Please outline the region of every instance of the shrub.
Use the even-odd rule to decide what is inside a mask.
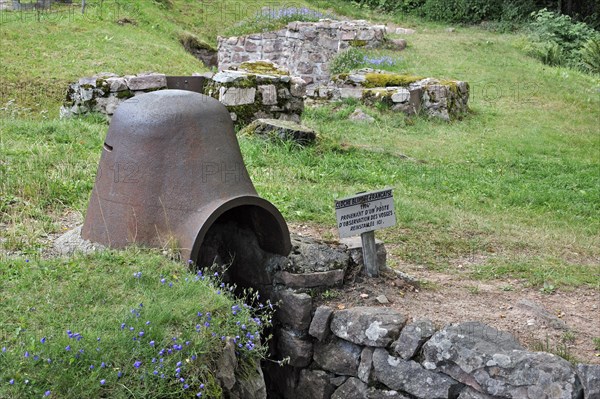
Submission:
[[[411,12],[416,10],[422,6],[425,2],[425,0],[359,0],[358,3],[361,6],[365,6],[373,9],[377,9],[389,12],[401,11],[402,12]]]
[[[229,36],[238,36],[246,34],[272,31],[283,28],[290,22],[296,21],[315,22],[321,19],[334,18],[332,14],[323,13],[314,9],[306,8],[289,7],[285,8],[276,8],[264,7],[251,18],[240,22],[228,30],[224,33]]]
[[[575,22],[568,16],[555,13],[544,8],[536,12],[532,13],[533,20],[530,25],[533,36],[539,41],[547,41],[554,42],[561,46],[566,52],[570,52],[574,50],[578,50],[588,41],[598,34],[593,29],[583,22]]]
[[[576,67],[581,65],[584,53],[588,61],[594,62],[594,46],[593,41],[598,39],[600,36],[596,31],[583,22],[574,22],[569,16],[557,14],[546,9],[543,9],[536,12],[532,13],[533,20],[530,24],[530,36],[532,43],[529,47],[528,53],[549,65],[562,65]],[[592,42],[586,50],[582,49]]]
[[[329,68],[331,74],[337,74],[350,71],[354,69],[358,69],[364,65],[364,61],[365,55],[362,51],[356,48],[352,47],[338,54],[331,62]]]
[[[547,65],[554,66],[563,66],[567,64],[567,59],[563,50],[561,46],[554,42],[531,42],[526,48],[526,52],[531,56],[539,60],[543,63]]]
[[[581,57],[581,61],[583,68],[592,73],[600,74],[600,38],[596,37],[596,38],[589,40],[583,47],[580,51]]]
[[[348,72],[364,67],[379,68],[391,67],[397,65],[399,59],[384,55],[368,55],[358,48],[351,47],[345,51],[340,53],[334,58],[330,64],[330,74],[338,74]]]
[[[502,3],[492,0],[426,0],[419,12],[425,17],[432,20],[456,23],[478,23],[485,20],[499,20],[502,13]]]

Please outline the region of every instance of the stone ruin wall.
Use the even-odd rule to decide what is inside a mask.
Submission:
[[[370,48],[378,47],[384,42],[385,26],[381,25],[371,25],[365,21],[341,21],[324,20],[317,22],[292,22],[284,29],[276,31],[228,38],[218,37],[218,60],[219,70],[226,70],[248,61],[269,60],[289,69],[291,75],[300,77],[308,84],[327,83],[330,77],[329,64],[335,55],[351,46]]]
[[[243,126],[258,118],[278,119],[299,122],[304,108],[305,83],[301,79],[286,75],[263,75],[240,71],[223,71],[214,75],[210,74],[202,75],[206,78],[203,89],[204,94],[214,97],[226,106],[235,124],[239,126]],[[92,112],[97,112],[105,115],[110,119],[120,104],[128,99],[151,91],[167,89],[167,77],[163,74],[147,74],[120,76],[110,73],[103,73],[96,76],[83,78],[69,85],[65,101],[60,110],[61,118],[86,114]]]

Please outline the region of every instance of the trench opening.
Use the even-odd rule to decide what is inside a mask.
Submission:
[[[260,301],[264,304],[272,296],[274,274],[283,268],[285,262],[289,261],[287,257],[277,254],[281,249],[280,227],[276,218],[268,211],[260,206],[252,205],[243,205],[230,209],[219,216],[209,228],[205,235],[194,263],[198,269],[210,268],[218,270],[221,274],[223,282],[236,286],[235,295],[241,297],[245,288],[251,288],[258,291],[260,295]],[[272,362],[264,360],[260,365],[264,375],[268,398],[281,398],[283,392],[270,375],[273,371]],[[267,357],[273,359],[278,358],[276,338],[269,340]],[[263,332],[263,338],[272,335],[275,327],[273,326]]]
[[[287,258],[277,254],[280,230],[277,220],[267,210],[255,205],[242,205],[229,210],[220,215],[205,233],[195,264],[199,269],[215,267],[224,271],[222,277],[225,283],[235,284],[238,288],[238,294],[245,288],[252,288],[258,291],[262,298],[268,299],[272,291],[273,276],[275,272],[281,268],[281,262]]]

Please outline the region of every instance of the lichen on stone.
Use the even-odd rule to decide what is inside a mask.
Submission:
[[[364,47],[369,43],[365,40],[361,40],[356,39],[349,41],[350,46],[355,47]]]
[[[375,72],[371,73],[367,73],[365,76],[366,81],[362,84],[366,88],[389,87],[401,86],[405,87],[411,84],[423,79],[423,77],[418,76],[401,74],[391,73],[380,73]]]
[[[238,67],[238,70],[246,71],[251,73],[267,75],[284,76],[288,76],[291,74],[286,69],[268,61],[250,61],[244,62]]]

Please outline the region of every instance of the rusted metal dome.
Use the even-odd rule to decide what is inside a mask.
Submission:
[[[197,260],[201,246],[210,227],[220,219],[232,220],[254,232],[262,249],[275,254],[286,255],[290,252],[290,235],[285,221],[274,205],[258,196],[245,167],[228,110],[217,100],[195,92],[179,90],[162,90],[133,97],[120,105],[113,117],[108,131],[82,231],[82,238],[114,248],[121,248],[134,243],[154,247],[175,246],[179,248],[183,259]]]

